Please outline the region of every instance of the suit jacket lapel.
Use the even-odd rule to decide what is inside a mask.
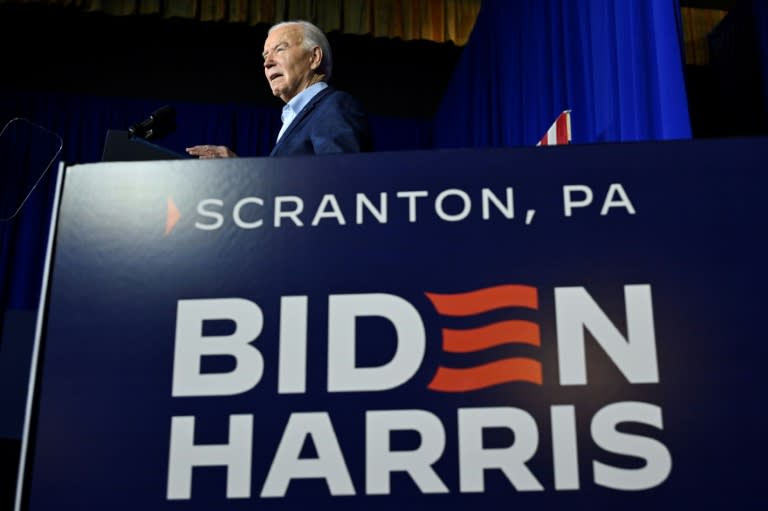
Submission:
[[[315,95],[305,107],[298,114],[291,123],[271,152],[270,156],[275,155],[277,151],[283,144],[304,122],[311,112],[319,102],[323,98],[333,90],[332,86],[328,86]]]

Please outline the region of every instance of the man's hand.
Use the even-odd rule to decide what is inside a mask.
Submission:
[[[186,152],[192,156],[196,156],[202,159],[227,158],[236,157],[238,156],[226,146],[206,145],[198,145],[186,148]]]

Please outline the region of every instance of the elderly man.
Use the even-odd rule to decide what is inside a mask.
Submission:
[[[277,143],[269,156],[305,155],[360,152],[370,150],[370,137],[367,119],[358,102],[349,94],[327,85],[332,73],[332,54],[327,38],[319,28],[306,21],[290,21],[276,24],[269,30],[263,53],[265,74],[274,95],[282,99],[286,104],[283,108],[282,117],[283,125],[277,137]],[[186,149],[189,154],[203,158],[234,157],[235,153],[225,146],[199,145]]]

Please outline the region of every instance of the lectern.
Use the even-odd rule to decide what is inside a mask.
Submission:
[[[108,130],[106,136],[102,156],[102,161],[137,161],[156,160],[179,159],[188,157],[156,144],[139,137],[131,136],[129,132],[124,130]]]
[[[73,166],[61,169],[33,369],[34,378],[25,432],[18,510],[107,509],[116,511],[242,509],[374,511],[440,510],[749,508],[765,497],[765,433],[766,289],[765,210],[767,139],[733,139],[535,148],[398,152],[311,157],[109,162]]]

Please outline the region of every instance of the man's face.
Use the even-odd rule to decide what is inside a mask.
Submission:
[[[287,102],[311,84],[314,71],[319,65],[318,49],[308,50],[302,47],[303,40],[301,27],[294,25],[288,25],[273,30],[266,39],[263,53],[265,74],[274,95]]]

